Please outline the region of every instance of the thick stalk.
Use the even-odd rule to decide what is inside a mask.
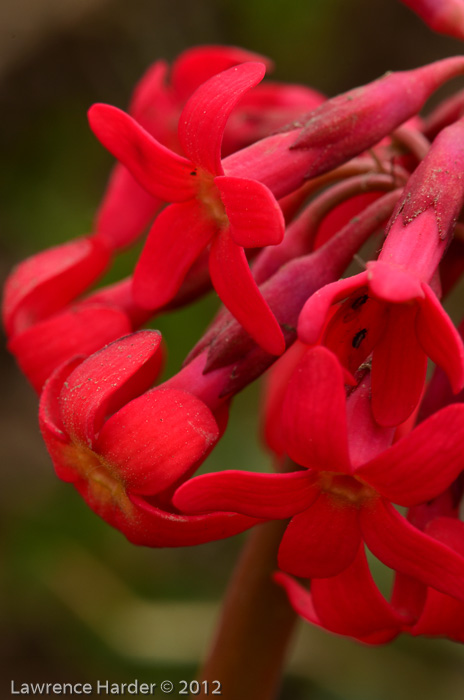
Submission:
[[[230,583],[215,638],[208,658],[201,672],[201,680],[208,682],[209,695],[215,680],[221,682],[222,696],[227,700],[270,700],[276,697],[286,652],[296,618],[284,592],[270,577],[277,567],[277,550],[287,522],[275,521],[259,525],[252,531]],[[203,687],[200,697],[209,697]]]

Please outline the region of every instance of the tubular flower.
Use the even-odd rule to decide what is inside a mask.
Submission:
[[[307,352],[290,380],[282,411],[283,437],[286,453],[301,469],[290,473],[263,474],[235,471],[204,475],[184,483],[176,493],[173,503],[186,512],[200,513],[227,511],[270,520],[291,518],[280,545],[278,559],[279,567],[284,571],[303,578],[327,578],[341,573],[353,563],[363,540],[375,555],[388,566],[409,575],[438,590],[464,600],[464,558],[411,525],[392,507],[391,502],[404,506],[411,506],[425,501],[442,492],[463,469],[464,425],[464,406],[453,405],[434,415],[405,437],[386,450],[393,437],[393,430],[379,427],[372,419],[369,397],[370,388],[368,379],[363,380],[345,403],[343,371],[334,355],[326,348],[317,347]]]
[[[298,328],[300,340],[309,344],[317,342],[323,332],[322,341],[336,353],[344,365],[352,372],[372,354],[373,411],[377,421],[384,426],[398,425],[410,415],[418,403],[423,390],[428,357],[445,369],[456,393],[464,385],[464,348],[458,333],[429,285],[453,233],[455,222],[464,201],[464,185],[461,174],[464,163],[464,121],[462,120],[441,132],[433,144],[428,154],[413,174],[387,228],[387,238],[377,261],[367,263],[367,270],[359,275],[333,283],[315,293],[305,305],[300,316]],[[324,327],[331,305],[342,301],[340,307]]]
[[[208,454],[220,435],[216,419],[208,407],[197,397],[182,389],[157,388],[143,392],[151,385],[159,370],[161,359],[160,349],[161,337],[157,331],[141,331],[112,343],[85,360],[75,359],[60,367],[47,382],[42,394],[39,413],[41,430],[59,477],[73,484],[91,508],[110,524],[123,532],[131,542],[149,546],[177,546],[205,542],[214,533],[219,538],[234,534],[257,522],[246,518],[225,514],[206,516],[184,516],[169,506],[169,489],[187,475]]]
[[[272,354],[281,354],[285,347],[282,331],[260,293],[247,264],[244,248],[280,243],[284,234],[283,215],[271,192],[257,180],[225,176],[221,163],[221,143],[228,116],[242,95],[261,80],[265,69],[261,63],[245,63],[230,69],[210,79],[197,90],[184,108],[179,121],[179,138],[185,157],[180,156],[161,145],[124,113],[110,106],[96,105],[89,112],[91,126],[100,139],[131,171],[148,190],[161,198],[175,203],[165,209],[156,220],[135,271],[134,294],[136,300],[148,308],[157,308],[169,302],[179,289],[188,270],[206,247],[210,247],[209,260],[211,280],[221,299],[252,336]]]

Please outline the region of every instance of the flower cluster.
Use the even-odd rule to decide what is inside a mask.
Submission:
[[[170,67],[157,61],[138,84],[128,113],[108,105],[96,104],[88,111],[91,130],[117,161],[90,235],[31,257],[13,270],[4,292],[3,314],[11,351],[40,397],[40,427],[58,477],[73,484],[90,507],[134,543],[153,547],[192,545],[227,537],[269,520],[288,521],[279,549],[276,582],[284,588],[294,609],[312,624],[372,644],[386,642],[400,633],[442,635],[464,642],[464,524],[460,519],[464,457],[464,341],[441,304],[463,273],[461,211],[464,204],[464,124],[461,95],[450,98],[426,118],[419,115],[425,102],[445,81],[464,73],[464,57],[450,58],[409,71],[394,73],[330,99],[307,87],[261,81],[271,62],[245,50],[212,46],[188,50]],[[233,396],[267,370],[264,432],[277,469],[267,474],[237,470],[193,476],[224,433]],[[164,358],[160,332],[141,328],[158,314],[193,301],[213,287],[224,305],[175,375],[156,385]],[[133,275],[109,287],[93,288],[120,250],[132,245],[150,227]],[[396,573],[391,598],[383,597],[373,580],[365,549]],[[428,3],[406,2],[432,24]],[[359,274],[346,270],[364,244]],[[433,379],[426,383],[429,362],[437,366]],[[312,580],[309,589],[292,577]]]

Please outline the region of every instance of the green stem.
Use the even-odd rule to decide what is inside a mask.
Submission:
[[[252,532],[239,561],[230,583],[213,645],[201,674],[201,681],[208,681],[208,693],[203,692],[199,697],[209,697],[215,681],[221,682],[222,696],[227,700],[270,700],[276,697],[286,652],[296,618],[284,592],[270,577],[277,568],[277,552],[287,521],[273,521],[256,527]]]

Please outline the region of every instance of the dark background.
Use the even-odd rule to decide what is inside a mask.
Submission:
[[[0,95],[2,116],[0,186],[1,275],[4,279],[16,261],[43,248],[89,232],[112,161],[87,128],[86,111],[95,100],[126,107],[134,83],[153,60],[162,57],[171,60],[186,47],[206,43],[238,45],[270,56],[276,62],[275,79],[309,84],[330,96],[373,79],[388,70],[406,69],[463,51],[462,43],[432,34],[406,7],[392,0],[146,0],[19,0],[0,6]],[[153,550],[135,548],[89,511],[72,488],[57,481],[37,428],[37,398],[4,349],[1,356],[1,503],[3,568],[0,634],[3,697],[8,697],[9,681],[93,682],[97,679],[115,682],[191,679],[210,637],[218,605],[244,537],[191,549]],[[401,639],[386,648],[373,649],[331,636],[301,623],[290,657],[280,698],[330,700],[408,700],[411,695],[425,699],[461,700],[464,695],[464,657],[461,646],[442,641]],[[267,468],[268,457],[260,446],[257,423],[258,389],[253,387],[235,401],[229,433],[210,459],[209,468]],[[170,347],[170,369],[174,372],[217,306],[213,295],[194,307],[158,321]],[[114,277],[125,272],[133,261],[130,254],[117,262]]]

